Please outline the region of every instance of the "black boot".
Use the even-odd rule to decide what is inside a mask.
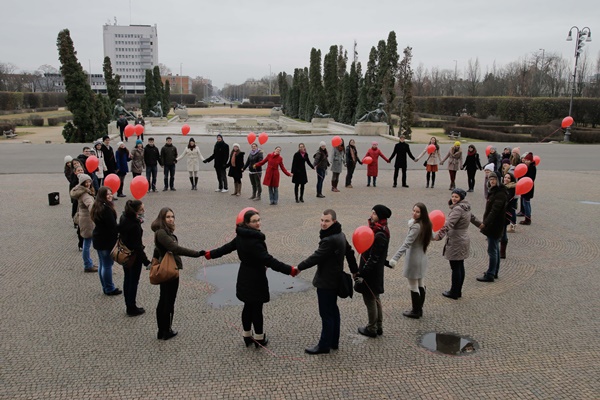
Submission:
[[[506,259],[506,253],[507,245],[507,241],[501,241],[500,244],[500,258],[502,259]]]
[[[255,344],[255,348],[264,347],[268,344],[268,339],[266,335],[267,334],[256,334],[255,332],[254,336],[253,341]],[[258,338],[263,337],[260,339]]]
[[[422,315],[422,305],[420,293],[415,292],[411,291],[410,294],[411,292],[412,309],[404,312],[402,314],[407,317],[417,319],[421,317]]]
[[[295,199],[296,203],[299,203],[298,191],[298,187],[296,185],[294,188]]]
[[[197,186],[198,180],[200,178],[196,177],[194,179],[194,190],[197,190]]]
[[[426,288],[424,287],[419,287],[419,291],[421,299],[421,313],[425,301],[426,293]]]
[[[300,195],[299,199],[302,203],[304,202],[303,198],[304,192],[304,185],[301,185],[300,190]]]
[[[252,196],[248,199],[252,200],[256,198],[256,187],[253,186]]]
[[[194,179],[193,177],[189,177],[189,179],[191,183],[191,190],[194,190],[195,186],[194,185]]]

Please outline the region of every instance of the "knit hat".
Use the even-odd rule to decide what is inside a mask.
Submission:
[[[512,153],[516,153],[516,154],[520,155],[520,148],[518,147],[514,147],[516,148],[512,149]]]
[[[373,141],[372,144],[372,146],[378,146],[378,142],[377,141]]]
[[[135,144],[136,147],[141,144],[143,145],[143,142],[142,141],[138,139]]]
[[[502,164],[510,164],[510,160],[506,158],[505,157],[502,161]]]
[[[456,194],[461,198],[459,199],[464,200],[467,194],[468,193],[464,190],[460,188],[455,188],[452,192],[452,194]]]
[[[490,153],[492,151],[496,152],[497,151],[496,147],[492,146],[490,148]]]
[[[90,180],[91,182],[91,177],[88,175],[83,173],[78,176],[78,182],[80,185],[84,183],[85,181]]]
[[[74,159],[69,155],[68,155],[64,157],[64,162],[65,164],[72,161]]]
[[[498,175],[494,172],[491,172],[488,176],[488,180],[492,178],[498,179]]]
[[[102,140],[101,139],[97,139],[97,140],[93,142],[94,147],[97,145],[102,144]]]
[[[455,147],[460,147],[461,143],[459,141],[455,141],[454,144]]]
[[[392,211],[387,207],[383,205],[379,204],[377,205],[376,205],[372,208],[380,220],[383,219],[387,219],[391,217],[392,213]]]
[[[526,160],[532,161],[532,162],[534,161],[533,154],[530,152],[526,154],[523,159]]]
[[[232,148],[237,146],[238,148],[239,149],[240,149],[240,145],[237,143],[233,143]]]
[[[495,167],[494,163],[490,163],[486,165],[485,164],[484,170],[494,171],[494,165]]]
[[[103,136],[102,141],[105,141],[106,139],[110,139],[110,137],[108,135],[104,135],[106,136]]]
[[[219,136],[222,140],[223,138],[223,136],[221,134],[217,134],[217,139]]]
[[[325,141],[321,141],[319,145],[320,147],[325,146],[326,146],[326,142]]]
[[[121,140],[120,142],[117,143],[117,147],[119,147],[124,144]]]

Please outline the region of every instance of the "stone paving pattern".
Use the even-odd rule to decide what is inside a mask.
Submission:
[[[2,211],[0,293],[3,312],[0,348],[0,399],[154,399],[177,398],[222,399],[476,399],[599,399],[600,342],[598,262],[600,258],[599,232],[600,204],[581,204],[581,200],[600,202],[600,173],[594,169],[567,172],[548,163],[540,165],[533,204],[533,226],[520,226],[509,238],[508,259],[501,262],[500,279],[491,284],[474,281],[487,267],[486,240],[475,227],[471,227],[472,255],[466,262],[467,275],[462,299],[455,301],[440,296],[450,285],[450,267],[441,254],[443,242],[435,242],[428,253],[430,264],[426,280],[428,290],[423,319],[411,320],[400,315],[410,304],[409,289],[400,269],[386,270],[385,293],[382,297],[385,335],[375,340],[357,335],[357,327],[366,324],[366,309],[360,297],[339,300],[342,317],[341,349],[328,355],[308,356],[303,349],[317,342],[320,330],[315,289],[282,295],[265,306],[265,328],[270,341],[266,351],[243,347],[240,324],[241,306],[211,307],[206,300],[214,288],[200,280],[205,268],[238,261],[234,254],[212,261],[185,258],[173,327],[181,333],[170,341],[157,341],[154,312],[160,289],[149,284],[147,270],[142,272],[137,303],[148,311],[138,318],[126,317],[123,296],[108,297],[102,294],[97,274],[84,274],[72,224],[66,181],[60,167],[66,147],[12,145],[1,149],[0,202]],[[425,189],[423,169],[409,171],[409,189],[391,188],[392,170],[384,164],[376,188],[367,188],[364,166],[356,171],[353,190],[341,187],[340,194],[325,190],[326,199],[315,199],[315,176],[310,174],[304,204],[295,204],[291,179],[282,176],[279,206],[269,206],[265,187],[262,203],[249,201],[250,184],[244,175],[242,197],[214,192],[216,178],[211,168],[203,166],[198,191],[192,193],[184,168],[176,172],[176,192],[149,193],[144,199],[146,214],[144,241],[150,255],[154,247],[150,223],[163,205],[174,208],[180,245],[201,249],[215,248],[233,237],[235,217],[240,209],[252,205],[261,211],[269,252],[279,259],[295,265],[317,248],[320,213],[326,208],[334,208],[349,240],[354,229],[365,224],[373,204],[384,203],[392,209],[390,255],[403,242],[412,205],[421,200],[431,209],[447,211],[448,175],[443,168],[434,189]],[[434,354],[418,346],[419,336],[429,331],[450,332],[474,338],[480,349],[469,356],[455,357]],[[467,195],[478,217],[484,212],[481,173],[475,191]],[[283,143],[287,167],[300,138]],[[578,157],[577,146],[555,147],[566,159]],[[18,169],[7,175],[6,165],[20,152],[24,154]],[[60,191],[61,205],[48,207],[47,192]],[[123,270],[115,264],[114,280],[122,288]],[[322,138],[306,138],[310,153]],[[307,270],[296,279],[311,280],[315,270]],[[39,171],[29,160],[53,166]],[[226,138],[230,145],[236,140],[246,148],[245,138]],[[208,157],[212,137],[200,149]],[[466,184],[465,172],[459,172],[458,185]],[[382,139],[387,156],[393,144]],[[115,204],[120,213],[125,202],[122,198]],[[367,137],[358,148],[365,152]],[[422,145],[412,147],[417,154]]]

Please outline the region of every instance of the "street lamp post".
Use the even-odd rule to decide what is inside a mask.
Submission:
[[[272,95],[271,82],[271,64],[269,64],[269,95]]]
[[[453,95],[456,96],[456,91],[457,73],[457,60],[453,60],[455,64],[454,74],[454,78],[453,91],[454,92]]]
[[[183,86],[182,66],[182,63],[180,63],[180,104],[183,104],[182,98]]]
[[[575,57],[575,64],[573,72],[571,95],[569,109],[569,116],[572,116],[572,112],[573,100],[575,90],[577,69],[578,60],[581,53],[583,49],[585,42],[591,42],[591,31],[589,27],[585,27],[580,30],[577,26],[573,26],[569,31],[566,41],[573,41],[572,32],[574,28],[576,30]],[[570,126],[565,129],[564,141],[569,143],[570,139]]]
[[[542,48],[538,49],[542,51],[541,66],[540,71],[538,71],[539,75],[539,91],[538,95],[542,95],[543,79],[544,62],[545,54],[545,49]]]

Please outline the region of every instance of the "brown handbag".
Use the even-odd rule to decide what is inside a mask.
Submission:
[[[172,253],[167,251],[160,261],[155,258],[152,259],[149,277],[151,284],[156,285],[166,282],[179,277],[179,271],[177,267],[176,262]]]
[[[124,245],[120,238],[119,238],[111,252],[111,256],[114,261],[121,265],[125,267],[130,267],[132,264],[135,258],[134,252]]]

